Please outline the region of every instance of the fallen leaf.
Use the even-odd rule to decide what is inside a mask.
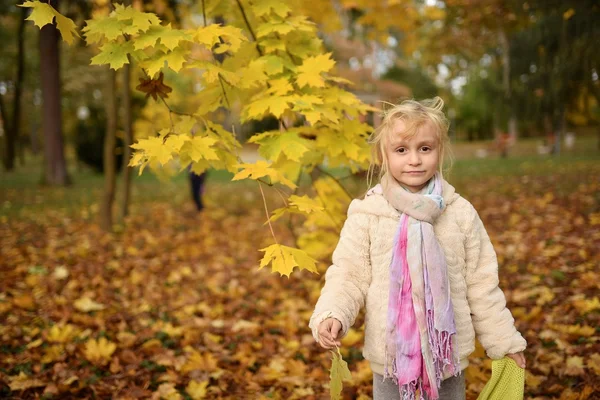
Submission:
[[[102,310],[106,307],[100,303],[98,303],[88,297],[83,297],[78,299],[74,302],[74,304],[75,308],[83,312],[88,312]]]

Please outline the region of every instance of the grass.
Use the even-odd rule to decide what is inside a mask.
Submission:
[[[460,190],[471,182],[491,177],[501,178],[514,176],[525,177],[546,176],[584,170],[589,166],[589,170],[596,174],[600,159],[600,153],[597,149],[597,138],[593,137],[578,138],[574,149],[563,152],[560,156],[538,155],[535,149],[539,140],[526,139],[519,142],[519,146],[512,149],[509,158],[503,159],[494,154],[482,160],[474,157],[476,150],[489,145],[485,143],[457,143],[453,147],[456,158],[451,172],[445,177]],[[31,157],[25,166],[19,166],[16,171],[10,173],[2,172],[0,176],[0,217],[5,218],[26,214],[31,216],[38,212],[63,211],[67,214],[76,213],[87,208],[94,214],[102,197],[104,183],[103,176],[85,167],[77,166],[70,159],[69,172],[74,184],[65,188],[44,187],[39,184],[43,166],[41,157]],[[149,201],[170,201],[180,204],[191,201],[186,173],[180,173],[169,179],[161,179],[147,171],[140,176],[134,176],[132,187],[132,203],[142,206]],[[218,185],[239,185],[239,188],[250,188],[251,182],[230,182],[232,175],[226,171],[209,171],[207,187]],[[334,175],[341,178],[344,184],[349,186],[351,193],[358,196],[364,188],[364,183],[349,177],[349,170],[338,168],[328,170]],[[589,178],[576,176],[578,179],[570,179],[564,184],[571,185]]]

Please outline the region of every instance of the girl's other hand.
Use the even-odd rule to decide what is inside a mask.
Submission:
[[[526,368],[526,362],[525,357],[523,352],[518,352],[520,353],[511,354],[507,354],[507,357],[509,357],[513,359],[516,363],[519,366],[524,369]]]
[[[341,341],[336,340],[341,329],[341,323],[337,319],[331,318],[327,318],[321,322],[318,328],[319,339],[319,343],[322,347],[326,349],[330,349],[341,346]]]

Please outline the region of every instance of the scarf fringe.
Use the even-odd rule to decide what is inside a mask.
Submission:
[[[434,365],[436,386],[439,388],[443,379],[444,371],[445,369],[450,374],[454,376],[458,375],[459,371],[459,361],[455,354],[452,344],[452,338],[453,332],[443,331],[438,331],[435,327],[433,312],[432,310],[427,312],[427,326],[429,342],[433,358]]]
[[[416,395],[416,391],[419,390],[419,395],[418,400],[425,400],[423,395],[422,382],[420,378],[416,380],[403,385],[399,388],[402,400],[417,400]]]

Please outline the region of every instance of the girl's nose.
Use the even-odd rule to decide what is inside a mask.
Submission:
[[[412,152],[409,157],[409,164],[412,165],[420,165],[421,161],[418,153]]]

